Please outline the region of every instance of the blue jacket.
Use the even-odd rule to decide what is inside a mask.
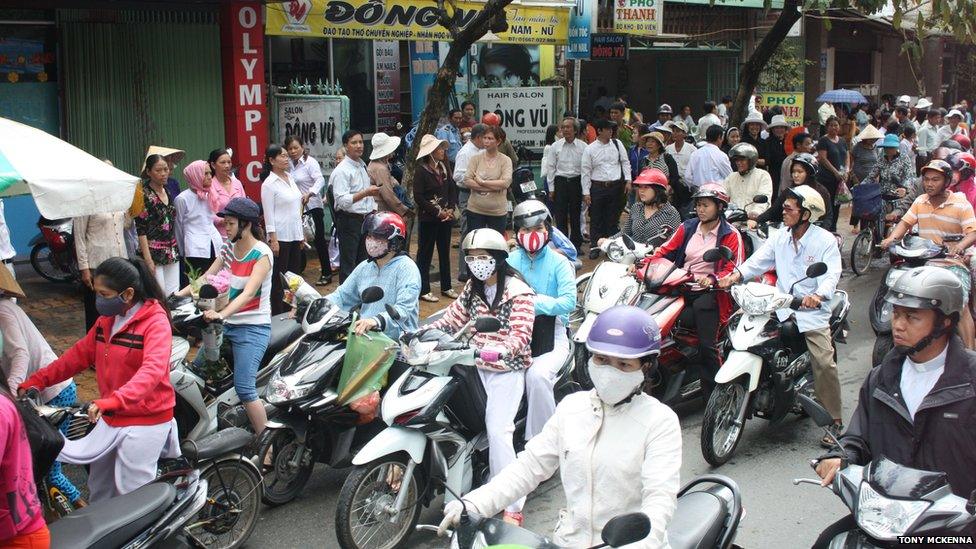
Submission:
[[[394,258],[380,270],[375,261],[360,262],[347,278],[327,299],[334,304],[347,311],[360,304],[362,291],[371,286],[380,286],[384,291],[384,297],[377,302],[363,305],[360,314],[361,319],[374,318],[380,322],[380,329],[388,336],[395,340],[402,334],[398,324],[391,319],[385,311],[385,306],[388,302],[398,311],[401,317],[400,322],[407,331],[417,330],[419,315],[420,275],[418,267],[409,256],[401,255]]]
[[[568,316],[576,306],[576,292],[575,269],[567,258],[546,246],[532,258],[521,247],[511,253],[507,262],[520,272],[536,294],[534,299],[536,315],[558,316],[566,327],[568,327]]]
[[[452,164],[455,162],[457,154],[462,146],[462,141],[459,129],[449,123],[442,126],[436,130],[435,135],[438,139],[446,140],[449,145],[447,155]]]

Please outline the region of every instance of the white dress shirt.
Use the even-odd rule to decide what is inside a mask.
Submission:
[[[466,190],[464,183],[464,179],[468,165],[472,157],[483,152],[483,151],[476,146],[473,141],[469,140],[458,152],[455,158],[455,162],[453,174],[454,181],[460,189]]]
[[[724,181],[727,176],[732,173],[731,163],[726,153],[712,143],[707,143],[692,153],[687,168],[686,182],[697,188],[708,182],[720,183]]]
[[[714,113],[708,113],[700,118],[698,122],[697,134],[699,140],[706,140],[706,132],[708,128],[713,125],[718,125],[722,127],[723,123],[719,116]]]
[[[273,172],[262,183],[261,191],[262,207],[264,212],[265,226],[268,233],[274,233],[278,241],[285,242],[304,241],[304,232],[302,222],[302,193],[288,175],[284,180]]]
[[[175,198],[174,205],[176,210],[175,229],[177,242],[184,257],[203,258],[211,257],[211,248],[214,254],[218,254],[222,248],[223,240],[214,223],[216,216],[211,210],[207,199],[202,199],[191,189],[186,189]]]
[[[330,177],[329,183],[332,187],[336,210],[349,213],[365,215],[376,210],[376,203],[373,197],[369,196],[355,202],[353,200],[354,195],[368,188],[371,183],[365,164],[362,160],[354,161],[347,155],[333,171]]]
[[[675,160],[678,166],[680,176],[683,181],[689,181],[687,170],[691,155],[698,149],[695,145],[685,142],[679,152],[674,143],[670,144],[666,147],[666,152],[670,154]]]
[[[930,392],[944,372],[948,346],[945,347],[939,355],[929,361],[922,363],[916,363],[907,356],[903,363],[900,382],[901,393],[909,412],[913,418],[925,397]]]
[[[4,204],[3,200],[0,200],[0,260],[5,261],[12,258],[17,254],[11,242],[9,229],[5,221],[4,208]]]
[[[590,195],[591,181],[614,181],[623,179],[628,183],[632,180],[631,169],[628,155],[622,143],[618,140],[612,139],[605,144],[598,139],[586,146],[582,155],[581,170],[582,195],[586,196]]]
[[[957,126],[954,131],[948,124],[940,128],[937,133],[937,138],[933,148],[937,148],[945,141],[956,135],[965,134],[965,131],[961,125]]]
[[[832,233],[816,225],[810,225],[795,247],[791,230],[779,230],[737,269],[745,281],[775,268],[777,276],[776,288],[780,291],[788,294],[793,284],[806,277],[806,270],[812,263],[825,262],[829,271],[820,277],[807,279],[795,285],[792,295],[800,298],[814,293],[825,300],[832,299],[841,274],[841,258],[836,239]],[[777,310],[778,319],[783,322],[794,313],[800,333],[828,327],[831,312],[824,304],[816,310],[802,308],[795,312],[788,308]]]
[[[303,194],[307,193],[311,193],[305,209],[310,210],[324,207],[321,196],[321,192],[324,187],[325,181],[321,168],[317,160],[310,156],[303,156],[296,162],[292,161],[290,164],[290,174],[292,179]]]
[[[563,137],[552,144],[547,158],[546,169],[546,177],[551,187],[556,177],[577,177],[581,175],[583,154],[588,145],[583,141],[579,139],[574,139],[571,143],[567,143]]]
[[[917,132],[917,150],[919,156],[925,156],[938,146],[938,136],[939,126],[933,126],[926,120],[920,127]]]

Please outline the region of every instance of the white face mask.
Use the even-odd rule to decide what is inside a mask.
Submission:
[[[482,281],[486,280],[496,271],[496,263],[494,258],[487,259],[477,259],[467,263],[468,268],[472,275]]]
[[[389,249],[388,241],[374,238],[368,235],[365,239],[365,249],[368,256],[372,259],[377,259],[385,255]]]
[[[641,369],[633,372],[624,372],[612,366],[596,364],[591,357],[588,363],[588,371],[598,396],[606,404],[615,405],[632,395],[644,381],[644,373]]]

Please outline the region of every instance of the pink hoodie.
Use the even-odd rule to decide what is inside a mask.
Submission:
[[[30,448],[25,429],[17,409],[12,401],[5,396],[0,395],[0,494],[0,545],[20,535],[32,533],[44,527],[45,523],[40,503],[37,496]]]

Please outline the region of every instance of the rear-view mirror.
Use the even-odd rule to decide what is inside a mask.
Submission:
[[[646,514],[642,513],[631,513],[615,517],[606,523],[602,531],[601,537],[604,543],[610,547],[620,547],[635,543],[644,539],[649,535],[651,528],[650,520]]]
[[[622,239],[625,246],[628,250],[634,250],[635,248],[635,244],[632,238],[626,234],[622,234]]]
[[[394,320],[400,320],[400,315],[396,308],[389,303],[385,305],[385,309],[388,315]]]
[[[728,246],[721,246],[714,248],[705,251],[702,257],[703,260],[707,262],[716,262],[723,259],[731,261],[733,257],[733,252]]]
[[[757,195],[753,197],[753,203],[756,204],[763,204],[768,203],[769,199],[766,195]]]
[[[501,323],[496,317],[480,317],[476,319],[474,326],[477,333],[493,333],[498,332],[501,328]]]
[[[797,397],[805,413],[820,427],[827,427],[833,424],[834,420],[829,412],[821,405],[808,395],[798,393]]]
[[[377,286],[371,286],[362,291],[361,298],[362,303],[366,304],[370,303],[374,303],[383,299],[384,295],[383,289]]]
[[[823,262],[817,262],[809,266],[806,271],[806,276],[810,278],[815,278],[826,274],[828,269],[827,265]]]

